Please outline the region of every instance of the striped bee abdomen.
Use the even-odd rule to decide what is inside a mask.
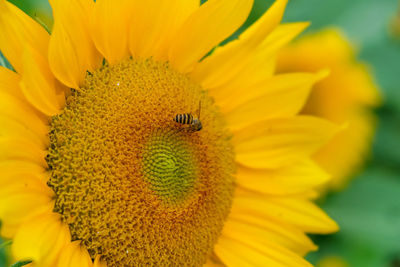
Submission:
[[[193,115],[188,113],[186,114],[177,114],[174,119],[175,122],[182,124],[192,124],[193,122]]]

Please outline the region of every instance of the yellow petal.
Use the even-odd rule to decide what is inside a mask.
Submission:
[[[368,111],[364,111],[357,112],[351,116],[348,116],[348,127],[339,133],[326,145],[315,154],[313,156],[316,162],[332,175],[332,179],[329,185],[333,189],[341,189],[345,186],[352,174],[356,173],[362,166],[363,160],[368,157],[368,153],[370,149],[372,138],[373,138],[376,124],[376,118]]]
[[[24,138],[29,140],[41,147],[47,146],[49,142],[47,135],[48,131],[48,127],[44,122],[44,117],[40,112],[36,110],[28,103],[19,86],[20,80],[20,76],[14,72],[0,66],[0,125],[3,125],[0,129],[0,136],[5,137],[11,137]]]
[[[307,237],[305,233],[293,226],[283,222],[279,222],[272,220],[258,217],[257,214],[243,213],[232,212],[229,217],[228,226],[224,225],[224,232],[231,232],[233,236],[235,232],[242,232],[253,236],[252,239],[258,239],[257,242],[269,241],[282,246],[302,256],[309,252],[318,249],[308,237]]]
[[[40,166],[47,167],[47,164],[45,160],[45,156],[47,155],[47,152],[30,141],[25,139],[21,139],[9,137],[5,138],[6,137],[0,137],[0,161],[7,160],[25,160],[39,164]]]
[[[237,162],[245,166],[255,168],[278,168],[303,159],[310,156],[314,153],[323,145],[329,141],[340,128],[329,121],[309,116],[298,116],[289,118],[270,120],[258,123],[234,133],[234,141],[236,152],[236,158]]]
[[[5,238],[8,239],[12,239],[17,231],[20,225],[21,224],[10,224],[4,221],[3,220],[1,226],[0,231],[0,235]]]
[[[264,266],[285,267],[289,266],[293,267],[298,266],[305,266],[309,267],[313,266],[300,257],[286,249],[282,248],[271,243],[267,245],[254,244],[249,239],[238,240],[224,234],[219,239],[214,249],[215,252],[218,256],[226,265],[231,267],[260,266]]]
[[[59,113],[65,102],[65,98],[62,91],[56,89],[56,81],[48,66],[46,59],[41,56],[38,52],[31,47],[26,46],[24,51],[23,60],[23,73],[20,84],[22,91],[29,102],[40,111],[49,116],[55,115]]]
[[[47,55],[47,51],[49,39],[49,35],[44,28],[22,11],[12,4],[4,0],[0,0],[0,49],[5,56],[14,68],[19,72],[23,69],[23,61],[22,57],[25,45],[31,46],[35,49],[44,57]]]
[[[211,88],[219,86],[240,73],[240,72],[245,66],[251,55],[253,55],[256,48],[279,23],[282,17],[287,1],[285,0],[277,0],[267,12],[235,41],[233,41],[222,47],[216,49],[216,51],[210,56],[206,58],[199,64],[196,67],[191,75],[195,80],[200,82],[204,88]],[[209,32],[202,34],[202,36],[208,36]],[[184,34],[182,38],[186,37]],[[208,50],[212,48],[211,46]]]
[[[74,88],[79,88],[85,77],[87,70],[91,71],[100,66],[102,58],[96,49],[89,33],[89,20],[94,4],[92,0],[74,0],[60,1],[52,0],[51,3],[54,13],[55,20],[49,46],[49,62],[51,69],[56,77],[63,83],[69,87]]]
[[[329,175],[311,160],[306,160],[294,163],[290,165],[277,169],[267,170],[269,169],[254,169],[239,165],[237,174],[236,176],[238,185],[244,188],[271,195],[285,195],[296,194],[307,191],[323,184],[329,180]]]
[[[280,25],[275,28],[250,56],[248,64],[244,66],[244,68],[240,70],[240,75],[235,75],[225,86],[231,87],[234,86],[239,88],[250,85],[248,83],[255,84],[265,80],[267,77],[272,75],[275,69],[275,59],[277,52],[291,41],[302,32],[305,28],[309,26],[309,22],[300,22],[298,23],[289,23]]]
[[[218,105],[227,110],[254,97],[254,94],[260,95],[267,92],[270,88],[263,85],[267,85],[279,77],[272,77],[275,70],[275,64],[277,51],[289,42],[308,26],[308,23],[291,23],[278,26],[259,46],[256,50],[250,52],[248,57],[240,62],[241,66],[240,73],[232,77],[229,81],[227,80],[223,85],[211,88],[207,87],[210,91],[210,94],[215,98]],[[292,78],[296,79],[296,75]]]
[[[253,0],[210,0],[205,3],[191,15],[189,17],[179,30],[169,52],[169,59],[172,65],[179,71],[185,73],[190,72],[198,61],[202,58],[213,48],[233,33],[246,19],[252,6]]]
[[[19,194],[23,194],[27,193],[38,194],[51,198],[54,194],[51,188],[46,185],[44,181],[43,177],[38,177],[38,174],[34,173],[27,172],[23,172],[19,171],[21,172],[5,174],[0,177],[0,186],[1,184],[0,193],[0,199],[6,198],[13,197],[17,196]]]
[[[18,85],[20,81],[20,75],[19,75],[15,72],[7,68],[0,66],[0,88],[1,92],[4,92],[17,98],[20,100],[25,100],[25,98],[20,89]]]
[[[36,133],[22,124],[1,114],[0,115],[0,136],[7,137],[11,137],[25,139],[29,140],[34,143],[40,147],[44,148],[48,146],[49,144],[49,140],[47,136],[40,136]]]
[[[150,0],[146,1],[136,0],[134,3],[132,18],[130,25],[129,47],[132,55],[138,57],[147,58],[152,56],[158,60],[166,60],[168,56],[168,51],[171,43],[177,31],[190,14],[200,6],[200,0],[188,0],[184,1],[178,0]]]
[[[113,64],[129,56],[128,45],[128,33],[129,18],[131,10],[131,6],[128,0],[112,1],[114,0],[97,0],[91,15],[91,30],[92,38],[97,48],[109,63]]]
[[[97,255],[94,262],[93,267],[107,267],[107,264],[105,262],[101,260],[101,255]]]
[[[5,93],[0,90],[0,115],[9,118],[18,122],[37,134],[37,136],[43,136],[44,139],[47,139],[46,135],[47,135],[49,130],[48,125],[47,119],[38,111],[25,101],[17,98],[9,94]]]
[[[60,215],[49,211],[33,216],[21,226],[16,234],[12,247],[13,254],[17,260],[22,259],[32,259],[38,266],[47,267],[53,267],[55,266],[61,251],[71,240],[68,225],[61,222]]]
[[[325,71],[314,75],[307,73],[298,73],[277,75],[266,81],[248,90],[244,89],[247,92],[244,97],[235,97],[229,96],[227,102],[222,108],[223,112],[226,113],[226,117],[229,127],[232,131],[236,131],[249,125],[269,119],[293,116],[300,112],[306,101],[311,89],[312,85],[321,78],[325,76]]]
[[[49,197],[31,193],[30,194],[26,193],[15,197],[11,197],[7,199],[4,199],[11,207],[7,209],[2,207],[3,214],[1,218],[2,221],[1,234],[2,237],[10,238],[10,239],[14,238],[20,226],[24,223],[29,220],[31,216],[35,216],[39,213],[42,213],[44,209],[52,210],[54,207],[54,202]],[[14,207],[17,211],[13,210]]]
[[[43,207],[48,206],[54,207],[53,199],[54,197],[54,193],[41,178],[39,178],[34,174],[26,172],[20,172],[18,173],[14,173],[2,175],[0,179],[0,217],[3,223],[8,226],[5,234],[9,237],[13,237],[19,225],[25,221],[28,217],[41,211]]]
[[[22,160],[3,160],[1,161],[0,162],[0,173],[1,173],[3,177],[11,175],[19,174],[24,173],[30,173],[35,175],[42,179],[43,183],[47,183],[47,176],[45,175],[46,169],[42,166],[35,163]]]
[[[93,265],[92,261],[88,252],[86,248],[82,246],[80,241],[75,241],[69,243],[63,248],[58,261],[57,267],[92,267]]]
[[[212,254],[212,255],[208,257],[207,262],[202,266],[207,267],[224,267],[225,265],[220,262],[220,261],[215,254]]]
[[[293,225],[306,232],[311,233],[330,233],[338,230],[337,224],[331,219],[319,208],[315,204],[308,200],[294,197],[276,197],[257,195],[245,191],[237,190],[237,191],[231,213],[257,214],[258,216],[266,219],[284,222]]]

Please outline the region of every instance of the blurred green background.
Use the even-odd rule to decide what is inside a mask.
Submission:
[[[329,194],[320,204],[339,224],[342,230],[338,233],[330,236],[313,236],[315,241],[320,247],[320,251],[309,254],[308,259],[315,264],[325,257],[335,256],[343,259],[349,266],[364,267],[395,267],[400,266],[400,36],[395,36],[391,31],[391,24],[398,10],[399,1],[392,0],[290,0],[284,20],[288,22],[301,21],[311,21],[312,25],[307,31],[315,31],[327,26],[333,26],[340,27],[351,41],[356,44],[360,51],[359,58],[371,65],[377,82],[381,88],[384,104],[376,112],[379,118],[377,131],[373,146],[372,155],[365,165],[365,169],[354,179],[347,189],[341,192]],[[51,28],[51,9],[46,0],[10,0],[41,23]],[[273,0],[255,0],[255,6],[247,22],[232,38],[242,31],[258,18],[271,4]],[[4,250],[0,248],[0,266],[7,266]],[[0,56],[0,64],[6,64]]]

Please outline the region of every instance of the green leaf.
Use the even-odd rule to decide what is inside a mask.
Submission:
[[[10,0],[11,4],[12,3],[22,10],[30,16],[37,21],[49,31],[49,29],[51,29],[53,24],[52,9],[48,1],[46,0]]]
[[[340,232],[332,236],[322,237],[317,238],[316,241],[320,246],[320,251],[310,255],[309,259],[314,262],[328,255],[339,255],[344,258],[352,266],[374,267],[379,266],[390,266],[394,256],[400,252],[400,233],[399,229],[400,221],[400,202],[398,198],[400,190],[400,180],[398,174],[398,170],[385,167],[374,166],[368,168],[363,174],[358,177],[348,189],[343,192],[329,196],[323,206],[324,210],[337,221],[340,226]]]
[[[11,69],[12,69],[12,66],[11,65],[0,51],[0,66],[5,67]]]
[[[23,261],[19,261],[11,265],[10,267],[19,267],[24,266],[32,262],[31,260],[27,260]]]
[[[396,168],[400,171],[400,115],[399,107],[395,105],[388,105],[380,109],[378,114],[379,116],[378,128],[375,140],[374,147],[375,162],[383,166],[390,168]],[[400,103],[400,94],[398,100]]]
[[[5,249],[4,248],[9,245],[8,241],[3,242],[3,241],[0,237],[0,244],[1,242],[0,249],[0,267],[5,267],[7,262],[7,258]],[[1,224],[1,220],[0,223]],[[0,226],[1,228],[1,225]]]
[[[12,240],[7,240],[9,241],[6,241],[0,244],[0,250],[4,249],[6,247],[11,245],[12,244]]]

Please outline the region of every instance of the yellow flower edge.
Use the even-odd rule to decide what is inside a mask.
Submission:
[[[318,70],[322,67],[330,68],[330,76],[316,83],[304,108],[301,113],[321,117],[343,126],[343,130],[335,136],[332,140],[313,155],[314,160],[320,164],[332,177],[331,181],[326,185],[326,189],[338,190],[343,188],[357,171],[361,168],[363,163],[368,156],[375,130],[376,119],[371,109],[377,107],[380,102],[379,90],[367,65],[357,60],[355,49],[340,30],[335,28],[328,28],[311,34],[307,34],[280,51],[277,62],[277,72],[282,73],[296,71],[313,71]]]
[[[315,265],[318,267],[349,267],[349,264],[342,258],[338,256],[327,256],[322,259]]]
[[[0,48],[16,72],[0,67],[0,118],[2,122],[0,130],[0,202],[1,236],[13,239],[12,252],[16,260],[32,260],[32,266],[98,266],[155,264],[160,265],[293,266],[311,266],[302,256],[316,247],[305,233],[330,233],[338,230],[338,225],[312,202],[317,188],[328,181],[329,176],[310,158],[339,131],[339,127],[326,120],[310,116],[299,115],[313,84],[327,75],[325,71],[274,74],[276,53],[305,28],[307,23],[280,24],[287,1],[279,0],[253,25],[236,40],[216,49],[209,57],[204,56],[230,35],[245,21],[253,4],[251,0],[210,0],[200,6],[199,1],[132,1],[90,0],[51,1],[54,14],[54,26],[50,36],[40,25],[7,1],[0,0]],[[200,103],[198,113],[204,128],[196,132],[172,121],[175,114],[190,112],[194,114]]]

